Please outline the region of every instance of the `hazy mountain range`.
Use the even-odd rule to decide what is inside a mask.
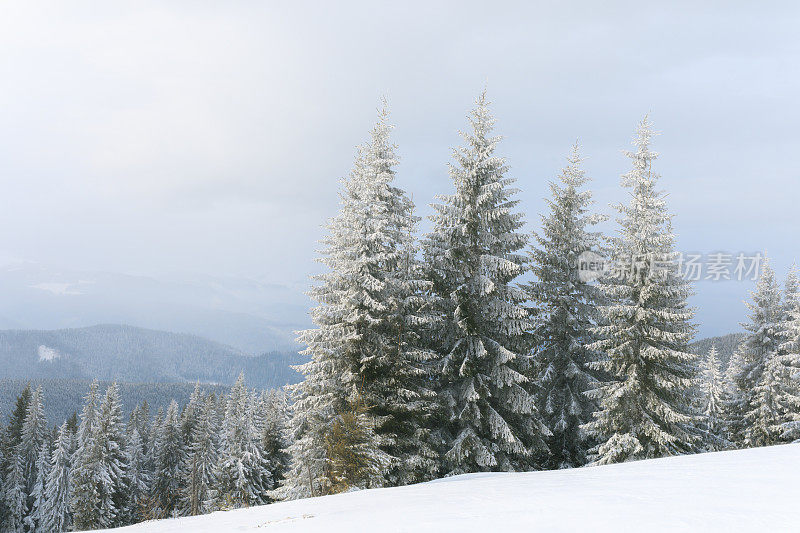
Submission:
[[[108,323],[128,324],[139,327],[195,334],[251,354],[297,349],[294,332],[309,325],[308,314],[309,302],[303,294],[303,287],[270,284],[251,279],[210,277],[185,274],[159,278],[103,272],[66,271],[31,263],[22,263],[0,267],[0,329],[42,330],[83,327]]]
[[[53,330],[0,330],[0,377],[16,379],[34,379],[113,380],[131,382],[232,384],[240,373],[244,372],[249,386],[261,388],[279,387],[298,380],[300,376],[289,367],[306,360],[295,351],[273,352],[252,356],[234,348],[190,334],[173,333],[119,325],[101,325],[84,328]]]

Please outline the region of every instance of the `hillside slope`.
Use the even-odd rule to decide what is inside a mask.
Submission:
[[[692,352],[705,358],[707,355],[712,345],[716,346],[718,354],[723,370],[727,367],[730,358],[736,349],[745,337],[744,333],[732,333],[727,335],[700,339],[694,342],[690,346]]]
[[[800,444],[669,458],[608,466],[556,471],[505,474],[501,473],[465,475],[413,486],[365,491],[282,503],[197,517],[150,522],[115,530],[132,533],[212,533],[232,531],[315,532],[390,531],[394,532],[583,531],[796,531],[800,520],[800,483]]]

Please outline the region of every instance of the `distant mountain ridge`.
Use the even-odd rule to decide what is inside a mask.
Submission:
[[[294,332],[309,327],[308,300],[303,293],[305,286],[276,284],[248,278],[206,276],[188,273],[159,277],[108,272],[73,271],[34,263],[18,263],[0,267],[0,329],[44,330],[85,327],[100,323],[128,324],[149,329],[192,333],[255,354],[276,350],[285,351],[298,349]]]
[[[194,335],[112,324],[56,330],[0,330],[0,376],[13,379],[62,379],[85,380],[98,379],[107,381],[173,383],[232,384],[240,373],[244,372],[249,386],[261,388],[274,388],[298,381],[300,377],[289,365],[304,363],[306,359],[295,352],[273,352],[256,356],[249,355],[235,348]]]

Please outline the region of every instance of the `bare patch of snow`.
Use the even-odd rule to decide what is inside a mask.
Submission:
[[[38,356],[40,362],[45,361],[53,361],[64,356],[56,349],[48,347],[44,345],[40,345],[38,348]]]

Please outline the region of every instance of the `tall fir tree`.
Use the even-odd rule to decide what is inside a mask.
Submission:
[[[663,193],[657,189],[658,174],[652,171],[652,163],[657,154],[648,148],[654,133],[647,117],[639,124],[634,142],[635,150],[627,153],[633,164],[632,170],[623,176],[622,184],[632,190],[629,205],[618,205],[620,232],[612,241],[612,261],[617,266],[613,275],[602,278],[601,288],[608,302],[600,305],[601,324],[593,330],[599,339],[590,347],[604,354],[604,359],[590,364],[591,368],[605,373],[611,378],[589,394],[599,402],[599,409],[584,427],[600,443],[593,451],[594,463],[602,464],[688,453],[693,450],[698,439],[695,427],[698,419],[689,402],[698,372],[696,356],[689,352],[688,345],[694,333],[693,312],[686,304],[691,289],[678,273],[671,221]]]
[[[800,439],[800,284],[796,265],[792,265],[787,275],[784,287],[782,305],[782,318],[778,327],[780,340],[777,355],[772,362],[772,372],[777,375],[776,398],[776,403],[778,407],[777,417],[773,431],[778,442],[792,442]]]
[[[764,259],[760,274],[751,302],[745,303],[750,311],[749,322],[741,324],[746,332],[745,338],[738,348],[735,360],[735,391],[729,407],[732,437],[738,446],[761,446],[776,443],[779,433],[775,426],[778,421],[777,387],[780,376],[777,357],[781,339],[780,327],[783,317],[780,291],[768,259]]]
[[[351,175],[343,184],[340,212],[329,224],[322,261],[330,270],[319,277],[310,295],[321,304],[311,312],[316,328],[303,332],[300,337],[312,362],[300,367],[306,378],[294,391],[292,426],[291,464],[279,493],[288,498],[324,494],[332,489],[325,441],[336,419],[355,410],[360,401],[367,407],[365,426],[373,427],[379,438],[365,441],[379,445],[377,449],[360,448],[369,464],[381,464],[390,457],[394,459],[385,479],[363,479],[363,487],[405,483],[432,478],[437,472],[437,455],[430,430],[437,407],[432,389],[431,362],[434,353],[421,347],[419,331],[430,319],[425,308],[425,283],[415,259],[414,234],[417,222],[410,199],[393,184],[397,158],[389,137],[391,127],[384,109],[366,145],[360,147]]]
[[[785,411],[779,421],[780,427],[780,440],[787,442],[795,442],[800,441],[800,290],[798,290],[796,272],[793,266],[785,286],[785,296],[784,300],[785,318],[781,331],[783,341],[780,347],[783,363],[786,367],[784,388],[781,392],[780,402]]]
[[[96,379],[91,385],[82,410],[76,440],[76,449],[73,462],[70,502],[73,515],[73,526],[76,531],[96,529],[101,526],[99,509],[101,500],[100,488],[103,482],[99,451],[96,439],[97,435],[98,415],[98,383]]]
[[[33,511],[35,495],[33,493],[38,475],[38,459],[43,446],[48,436],[47,424],[45,418],[42,388],[38,387],[31,396],[30,401],[22,427],[21,438],[17,448],[17,454],[23,463],[24,487],[27,500],[26,506],[29,511]]]
[[[48,496],[46,490],[47,480],[51,471],[50,443],[46,437],[42,444],[36,463],[36,478],[30,495],[31,503],[29,515],[26,520],[26,526],[28,531],[33,532],[43,532],[50,531],[43,526]]]
[[[28,515],[29,509],[27,501],[27,494],[25,488],[25,469],[22,458],[19,454],[14,453],[10,459],[9,470],[7,473],[3,490],[6,512],[3,523],[4,526],[3,533],[23,533],[25,530],[25,520]]]
[[[181,480],[180,476],[185,456],[185,448],[181,433],[179,409],[177,402],[173,400],[169,405],[165,414],[154,429],[154,441],[153,446],[155,475],[153,481],[153,492],[159,506],[159,514],[163,517],[173,516],[179,504],[181,485]]]
[[[433,229],[424,242],[424,254],[440,321],[439,326],[432,331],[442,364],[440,395],[446,410],[445,458],[447,474],[496,470],[528,470],[537,466],[537,455],[546,452],[544,438],[548,432],[537,409],[531,386],[531,369],[526,334],[531,328],[523,291],[512,283],[525,271],[526,259],[521,252],[526,244],[522,214],[516,211],[514,180],[505,176],[507,169],[504,160],[494,154],[499,138],[492,135],[494,120],[484,91],[477,100],[475,109],[469,115],[471,133],[462,134],[466,145],[454,150],[450,173],[455,189],[452,195],[439,197],[441,203],[434,206]]]
[[[129,460],[126,448],[125,435],[125,426],[122,416],[122,408],[117,383],[112,383],[107,389],[103,400],[100,406],[95,435],[95,443],[98,448],[98,458],[100,462],[101,478],[99,517],[101,527],[114,527],[122,525],[129,519],[125,512],[129,509],[128,498],[130,491],[128,472]]]
[[[601,252],[602,238],[599,232],[591,231],[591,227],[603,220],[601,215],[591,213],[592,193],[584,188],[589,181],[581,167],[582,159],[576,142],[557,183],[550,182],[551,198],[548,202],[551,212],[542,218],[542,231],[534,236],[536,242],[531,251],[531,269],[536,279],[526,286],[528,297],[534,304],[536,381],[540,388],[537,393],[538,407],[551,434],[547,441],[550,453],[546,463],[549,468],[563,468],[579,466],[586,463],[586,453],[589,447],[581,425],[589,422],[596,405],[585,393],[595,387],[596,378],[586,366],[589,361],[596,359],[596,355],[588,348],[592,341],[590,330],[596,323],[596,310],[603,297],[599,289],[588,280],[581,279],[576,265],[584,252]]]
[[[729,444],[726,437],[727,431],[725,424],[725,406],[726,402],[725,389],[725,379],[720,366],[721,362],[715,343],[713,344],[701,365],[702,373],[702,414],[704,418],[703,429],[705,433],[705,443],[704,448],[710,451],[717,451],[727,448]]]
[[[0,477],[3,482],[0,486],[0,523],[9,524],[9,531],[16,531],[17,525],[21,529],[28,500],[22,496],[22,506],[20,502],[20,497],[25,494],[24,485],[23,464],[18,459],[18,449],[22,436],[22,429],[28,410],[32,394],[30,384],[27,384],[16,400],[14,408],[10,416],[8,424],[0,437]]]
[[[151,477],[147,464],[147,455],[138,429],[134,426],[129,432],[126,441],[126,449],[128,456],[128,482],[129,492],[127,496],[127,508],[125,513],[131,522],[135,523],[146,519],[146,508],[149,503],[148,499]]]
[[[139,435],[141,442],[143,452],[146,458],[150,455],[151,445],[151,429],[150,410],[148,402],[145,399],[141,404],[137,405],[131,413],[128,428],[131,433],[134,428]]]
[[[260,437],[254,418],[252,397],[244,384],[244,376],[240,375],[230,392],[222,432],[219,457],[214,474],[217,505],[222,508],[233,508],[246,507],[263,503],[271,482],[267,461],[262,452]]]
[[[45,486],[45,492],[46,496],[44,506],[42,510],[41,529],[48,532],[57,533],[69,530],[71,523],[71,515],[69,502],[70,496],[71,470],[72,436],[66,422],[60,427],[51,458],[51,468]]]
[[[356,289],[358,304],[350,325],[360,338],[352,347],[353,370],[345,375],[348,399],[351,404],[361,402],[375,419],[367,424],[373,426],[382,450],[394,459],[387,473],[387,482],[392,485],[405,484],[431,479],[437,474],[438,456],[432,442],[430,420],[436,413],[435,394],[431,387],[431,371],[435,353],[422,347],[419,333],[431,319],[424,295],[430,284],[423,280],[422,269],[416,258],[415,236],[419,218],[413,215],[414,206],[403,190],[394,185],[397,163],[396,146],[391,143],[388,109],[384,106],[352,176],[353,194],[359,201],[360,207],[351,221],[359,231],[349,248],[357,253],[350,256],[351,287]],[[337,257],[336,265],[328,263],[332,269],[343,266],[342,257]]]
[[[181,506],[182,514],[195,515],[207,512],[212,509],[213,490],[216,483],[214,475],[214,469],[218,459],[219,446],[218,429],[215,418],[215,399],[211,396],[207,396],[198,406],[198,414],[197,423],[192,429],[187,446],[187,457],[184,464],[182,476],[185,481],[181,496]]]
[[[286,451],[289,444],[287,437],[288,427],[287,428],[289,410],[288,399],[284,390],[268,390],[263,392],[260,399],[260,409],[262,416],[260,423],[261,443],[262,450],[270,462],[272,485],[273,491],[285,477],[285,473],[289,463],[289,457]],[[271,503],[273,499],[270,491],[268,498]]]

